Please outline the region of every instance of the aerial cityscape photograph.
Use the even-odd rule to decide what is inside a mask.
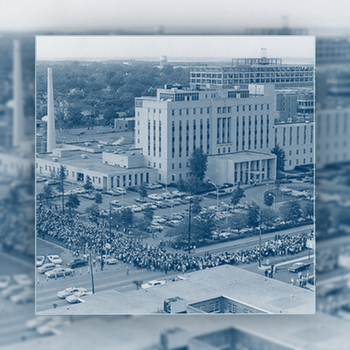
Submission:
[[[287,37],[121,37],[37,36],[36,44],[36,314],[43,314],[281,314],[311,314],[315,312],[314,146],[315,122],[314,89],[315,77],[313,36]]]
[[[184,0],[164,4],[160,0],[149,0],[146,5],[138,0],[129,0],[128,2],[96,2],[95,0],[47,2],[44,0],[7,2],[0,12],[0,348],[8,350],[59,350],[72,348],[97,349],[95,348],[141,350],[182,350],[216,349],[349,349],[350,339],[348,335],[350,308],[350,219],[349,87],[350,30],[346,0],[325,1],[280,2],[275,0],[249,0],[243,3],[220,0],[214,3]],[[60,124],[60,105],[56,103],[64,99],[87,116],[92,114],[84,112],[94,106],[75,103],[65,95],[77,86],[85,95],[90,91],[76,81],[60,86],[59,61],[117,63],[110,70],[116,72],[118,63],[148,61],[151,68],[146,70],[151,79],[137,91],[135,81],[129,82],[128,92],[133,91],[127,96],[121,85],[104,82],[93,92],[102,103],[108,96],[105,89],[110,85],[113,104],[105,106],[94,101],[101,112],[98,118],[107,119],[106,110],[112,106],[112,118],[135,117],[135,98],[156,96],[156,89],[164,89],[166,84],[191,87],[190,79],[202,79],[203,77],[190,77],[191,69],[202,69],[204,65],[221,68],[236,65],[237,59],[261,59],[265,50],[266,58],[282,59],[282,64],[316,64],[315,148],[313,151],[317,169],[315,169],[316,251],[308,250],[299,253],[302,258],[310,251],[310,260],[316,259],[316,314],[260,315],[243,314],[244,310],[236,309],[236,315],[227,312],[224,298],[237,301],[252,297],[232,294],[228,284],[222,287],[219,273],[212,277],[211,289],[204,292],[216,298],[223,295],[219,302],[226,315],[218,311],[197,314],[189,318],[184,313],[174,317],[164,317],[164,294],[156,307],[159,315],[102,315],[105,312],[99,305],[99,316],[83,316],[78,309],[75,315],[53,315],[52,311],[64,312],[60,309],[87,306],[90,296],[102,296],[101,293],[110,288],[100,278],[114,268],[114,290],[126,294],[121,287],[126,279],[131,291],[148,293],[169,283],[171,272],[178,278],[175,282],[187,281],[189,275],[203,270],[161,271],[156,267],[153,272],[115,258],[115,252],[102,252],[106,259],[114,255],[117,265],[104,264],[101,272],[101,250],[91,251],[93,265],[94,295],[92,295],[91,269],[89,263],[90,248],[68,248],[65,253],[52,247],[37,252],[37,255],[44,256],[43,264],[51,262],[45,255],[59,255],[60,263],[53,256],[54,264],[64,267],[73,259],[87,258],[88,265],[73,268],[74,276],[46,278],[45,274],[37,273],[35,206],[41,203],[45,207],[61,213],[62,196],[45,198],[40,195],[46,181],[55,179],[37,173],[34,157],[45,156],[47,131],[45,108],[35,103],[37,87],[41,86],[40,94],[47,94],[47,68],[52,68],[56,146],[63,142],[59,134],[68,129],[75,142],[91,142],[89,134],[101,128],[113,134],[112,143],[122,138],[117,149],[129,150],[128,142],[135,148],[136,134],[129,131],[130,137],[115,129],[112,122],[79,125]],[[104,49],[109,45],[96,42],[84,51],[82,45],[77,45],[78,54],[72,54],[72,45],[66,45],[71,52],[67,54],[65,46],[59,45],[55,54],[46,43],[39,61],[46,61],[41,68],[36,61],[36,35],[114,35],[129,37],[130,35],[151,35],[144,47],[141,40],[135,47],[140,46],[143,54],[123,49],[133,47],[127,39],[111,55]],[[154,247],[163,240],[166,251],[194,257],[202,248],[212,252],[212,257],[225,251],[219,248],[216,253],[213,248],[223,243],[236,244],[237,249],[225,249],[228,253],[242,250],[238,242],[245,237],[253,240],[252,247],[259,249],[259,224],[252,236],[242,236],[248,226],[241,228],[239,240],[224,238],[207,245],[193,244],[196,232],[193,209],[196,205],[191,203],[191,251],[188,252],[188,235],[183,238],[181,249],[171,248],[168,242],[179,245],[176,235],[165,236],[167,230],[173,228],[162,222],[163,231],[153,240],[151,231],[149,237],[139,239]],[[69,195],[64,196],[64,215],[77,219],[77,213],[84,223],[96,229],[97,225],[84,209],[91,205],[98,204],[100,210],[110,211],[109,200],[118,199],[121,206],[144,204],[131,199],[143,196],[126,188],[126,195],[104,195],[95,181],[93,191],[78,194],[79,207],[66,206]],[[190,42],[180,55],[173,39],[157,50],[150,44],[152,36],[216,35],[217,40],[205,51]],[[226,45],[217,35],[282,36],[282,44],[271,45],[262,41],[253,45]],[[273,275],[272,282],[278,282],[283,266],[271,254],[261,257],[261,271],[258,261],[215,266],[221,268],[227,265],[240,270],[255,269],[257,275],[276,262],[277,269]],[[210,192],[195,194],[204,197],[200,203],[202,209],[207,206],[221,207],[221,201],[231,205],[231,195],[218,197],[215,185]],[[286,36],[315,35],[315,60],[305,46],[296,48],[286,41]],[[242,181],[240,186],[246,197],[241,198],[235,209],[255,201],[262,210],[266,209],[261,194],[249,196],[252,189]],[[159,181],[163,189],[147,189],[147,196],[180,190],[175,187],[179,169],[170,170],[168,186]],[[153,216],[169,215],[189,208],[189,204],[175,206],[176,197],[160,200],[167,203],[170,200],[170,208],[156,208]],[[190,286],[173,288],[170,299],[186,298],[187,313],[193,311],[193,298],[183,295],[183,290],[190,291]],[[165,74],[170,67],[164,67],[162,71],[152,68],[172,65],[179,72],[178,67],[188,68],[182,79]],[[48,284],[52,288],[41,295],[41,302],[49,302],[44,308],[35,306],[36,291]],[[84,202],[82,195],[100,193],[103,197],[102,204],[91,200]],[[285,143],[285,173],[289,173],[288,124]],[[296,181],[286,176],[287,185],[282,176],[280,188],[293,189]],[[126,232],[135,233],[137,217],[143,217],[144,210],[134,213],[133,223]],[[237,233],[238,226],[218,226],[217,233],[226,232]],[[133,282],[168,281],[145,289]],[[221,186],[207,166],[204,182],[210,181]],[[84,185],[64,180],[64,192]],[[64,249],[66,245],[46,234],[44,240]],[[109,217],[98,218],[105,221],[103,230],[105,241],[109,236]],[[285,271],[289,284],[299,279],[299,273]],[[262,226],[262,246],[270,234],[265,224]],[[124,233],[124,226],[111,226],[111,233]],[[95,72],[88,72],[82,80],[93,81]],[[270,208],[280,215],[278,198]],[[115,105],[123,95],[129,99],[127,104]],[[85,284],[72,279],[78,277],[90,276]],[[41,69],[42,82],[38,84],[35,69]],[[124,86],[132,70],[122,72]],[[282,111],[275,101],[274,119]],[[298,255],[282,255],[286,263]],[[151,73],[163,73],[164,80],[156,79]],[[300,112],[290,105],[292,119]],[[274,51],[290,44],[291,51]],[[35,204],[35,175],[39,178]],[[261,305],[260,293],[252,306]],[[60,192],[54,182],[50,182],[53,191]],[[46,310],[47,315],[36,315],[38,310]],[[264,185],[269,192],[277,185]],[[71,287],[72,295],[66,295],[65,289]],[[41,143],[35,152],[35,138]],[[47,95],[39,98],[47,105]],[[178,152],[178,139],[175,139],[175,152]],[[72,120],[74,112],[63,118]],[[172,174],[176,175],[174,184],[171,184]],[[238,186],[231,180],[233,191]],[[264,192],[263,185],[254,186]],[[95,140],[102,140],[102,131]],[[255,287],[258,284],[244,277]],[[196,123],[197,131],[200,130],[200,121]],[[175,124],[175,136],[180,126]],[[191,142],[189,154],[194,153]],[[236,283],[242,279],[235,274]],[[68,77],[83,76],[75,73]],[[86,296],[73,294],[79,291]],[[243,82],[233,82],[243,87]],[[111,301],[106,295],[106,305]],[[246,150],[249,139],[244,141]],[[295,85],[286,89],[298,89]],[[152,279],[144,274],[153,274]],[[277,305],[273,295],[273,305]]]

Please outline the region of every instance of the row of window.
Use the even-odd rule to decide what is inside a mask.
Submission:
[[[295,165],[299,165],[299,159],[296,159],[296,161]],[[301,164],[306,164],[306,158],[303,158],[303,163]],[[310,158],[310,162],[308,163],[312,163],[313,162],[313,158],[311,156]],[[289,160],[289,166],[292,166],[292,160]]]
[[[299,150],[298,149],[295,151],[297,156],[299,154]],[[293,155],[292,154],[292,150],[289,150],[289,156]],[[310,151],[311,154],[313,152],[313,148],[311,146]],[[306,150],[304,147],[303,152],[303,154],[306,154]]]

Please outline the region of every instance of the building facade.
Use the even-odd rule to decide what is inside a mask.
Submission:
[[[190,72],[190,87],[196,88],[216,87],[226,89],[234,86],[248,84],[275,84],[276,89],[299,87],[313,87],[315,75],[314,65],[310,64],[283,64],[280,58],[249,58],[245,59],[238,59],[232,60],[232,66],[200,66],[192,68]]]
[[[145,165],[158,170],[158,181],[163,183],[176,182],[187,177],[189,172],[188,163],[189,158],[196,148],[201,148],[206,155],[231,155],[237,152],[251,151],[269,153],[273,145],[274,101],[274,85],[268,84],[266,85],[251,85],[239,88],[222,90],[218,89],[200,90],[176,88],[167,85],[165,89],[157,89],[157,97],[149,97],[135,98],[135,148],[142,148],[145,159]]]
[[[283,123],[275,124],[274,129],[274,145],[279,145],[285,152],[286,157],[285,170],[292,170],[297,166],[314,164],[315,160],[315,122],[303,122],[297,123]]]

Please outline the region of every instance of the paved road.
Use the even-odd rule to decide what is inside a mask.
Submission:
[[[231,241],[227,242],[200,248],[196,249],[196,255],[204,255],[204,252],[210,252],[211,254],[215,254],[223,252],[223,251],[232,252],[243,249],[249,249],[253,248],[259,244],[259,235],[251,237],[243,238],[235,241]],[[262,242],[263,244],[267,241],[274,237],[277,233],[281,235],[296,234],[304,232],[310,232],[314,229],[314,225],[308,225],[300,227],[289,229],[277,232],[270,233],[262,235]]]

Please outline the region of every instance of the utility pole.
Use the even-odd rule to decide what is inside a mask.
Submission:
[[[188,238],[188,249],[190,255],[191,252],[191,247],[190,249],[191,245],[190,247],[191,241],[191,201],[190,199],[189,206],[189,221]]]
[[[260,218],[259,233],[259,267],[261,267],[261,248],[262,248],[261,246],[262,242],[261,237],[261,233],[262,217],[262,212],[260,209]]]
[[[91,278],[92,288],[92,294],[94,294],[94,280],[93,273],[92,260],[92,256],[90,251],[89,255],[90,265]]]
[[[112,210],[111,203],[109,203],[110,208],[109,215],[109,242],[111,245],[111,231],[112,215]]]

